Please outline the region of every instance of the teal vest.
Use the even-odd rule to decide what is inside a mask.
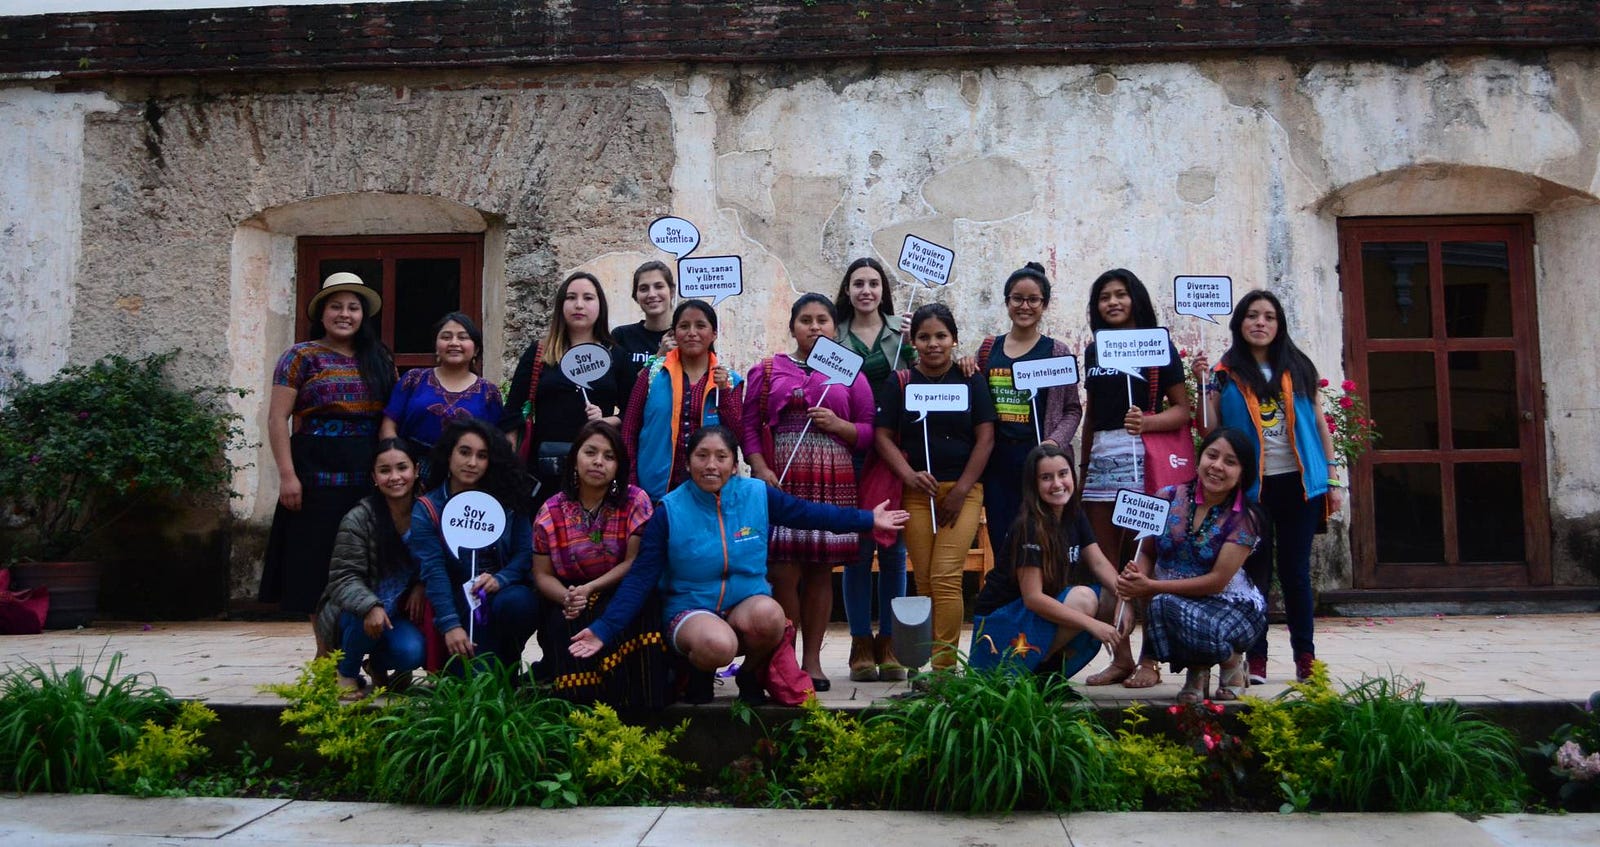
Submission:
[[[766,566],[768,539],[767,485],[759,480],[736,476],[727,481],[719,495],[708,494],[691,482],[680,486],[662,498],[659,508],[666,512],[670,534],[667,547],[667,561],[658,584],[663,596],[665,621],[688,609],[708,609],[722,614],[750,596],[770,595]]]

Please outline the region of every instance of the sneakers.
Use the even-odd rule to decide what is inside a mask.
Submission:
[[[1248,684],[1253,685],[1261,685],[1267,682],[1267,658],[1265,654],[1250,654],[1248,658]]]
[[[1296,676],[1298,681],[1303,682],[1312,676],[1315,659],[1314,654],[1310,653],[1297,653],[1295,657]]]

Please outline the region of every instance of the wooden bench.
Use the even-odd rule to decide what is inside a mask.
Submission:
[[[994,553],[986,527],[987,519],[985,512],[980,512],[980,523],[976,534],[975,545],[967,553],[962,570],[979,574],[981,587],[982,581],[994,566]],[[908,558],[906,568],[908,573],[914,573],[913,563]],[[871,567],[875,573],[878,568],[876,555]],[[835,566],[834,571],[842,571],[842,566]]]

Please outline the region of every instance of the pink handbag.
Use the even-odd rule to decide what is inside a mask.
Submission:
[[[763,682],[768,695],[773,702],[790,706],[802,705],[814,692],[814,685],[809,675],[800,668],[794,646],[796,631],[794,624],[786,621],[784,633],[768,664]]]
[[[1144,452],[1144,482],[1146,493],[1155,493],[1166,487],[1189,483],[1197,478],[1197,472],[1194,445],[1193,423],[1191,419],[1177,430],[1141,433]],[[1159,370],[1152,368],[1148,375],[1150,390],[1150,408],[1156,411],[1145,414],[1159,413]]]

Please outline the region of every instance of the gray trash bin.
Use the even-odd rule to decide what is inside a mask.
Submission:
[[[932,637],[932,600],[927,597],[901,597],[891,600],[891,610],[894,620],[893,645],[896,658],[906,668],[915,670],[926,664],[930,658],[933,644]]]

